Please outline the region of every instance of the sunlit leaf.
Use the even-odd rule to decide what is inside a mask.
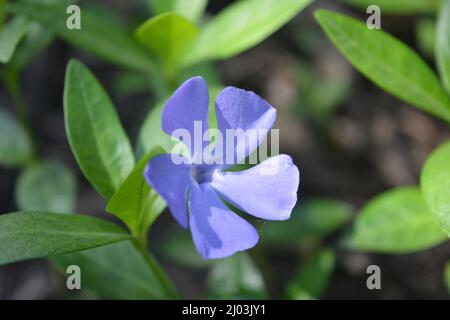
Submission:
[[[122,241],[117,243],[52,258],[62,273],[66,274],[67,267],[71,265],[78,265],[82,271],[82,286],[90,289],[106,299],[129,300],[158,299],[166,299],[173,298],[173,292],[165,287],[158,275],[158,271],[153,268],[146,260],[142,253],[136,249],[130,241]]]
[[[6,264],[18,261],[57,255],[69,253],[105,245],[130,238],[130,237],[124,230],[113,224],[107,221],[100,219],[82,215],[71,215],[54,213],[34,212],[20,212],[0,215],[0,265]]]
[[[152,10],[153,14],[156,15],[167,12],[174,12],[183,16],[187,19],[195,22],[199,20],[202,16],[208,2],[208,0],[152,0],[148,0],[149,5]]]
[[[25,130],[21,124],[7,112],[0,109],[0,165],[7,166],[18,166],[23,165],[31,159],[32,153],[31,144]]]
[[[447,142],[435,150],[427,160],[422,170],[421,177],[421,189],[429,207],[439,223],[450,236],[450,142]]]
[[[185,18],[175,13],[164,13],[146,21],[136,30],[135,34],[138,41],[156,55],[168,65],[176,65],[179,58],[183,54],[187,47],[196,37],[198,33],[198,29],[197,26]]]
[[[425,200],[419,188],[415,187],[403,187],[385,192],[376,197],[363,207],[357,216],[351,229],[344,239],[343,244],[347,247],[352,249],[372,252],[393,253],[406,253],[424,250],[448,240],[447,236],[438,225]]]
[[[76,203],[76,180],[71,170],[62,163],[54,160],[50,160],[32,164],[23,170],[20,175],[16,187],[16,199],[19,209],[23,211],[37,211],[67,213],[74,212]]]
[[[66,74],[64,96],[64,104],[66,131],[72,150],[79,165],[86,177],[101,195],[107,199],[110,199],[134,167],[134,157],[130,144],[111,101],[101,85],[90,71],[80,62],[72,60],[68,65]]]
[[[320,9],[316,14],[317,19],[330,38],[348,60],[362,73],[386,91],[423,110],[450,122],[450,102],[437,77],[429,67],[416,53],[403,43],[381,30],[371,30],[363,23],[344,15]]]
[[[272,34],[291,19],[304,8],[312,2],[312,0],[242,0],[234,3],[229,6],[212,19],[203,27],[199,37],[185,55],[183,60],[186,65],[194,64],[208,59],[227,58],[238,54],[254,46],[262,41]]]

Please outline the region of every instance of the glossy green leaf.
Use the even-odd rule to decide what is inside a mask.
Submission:
[[[239,253],[217,262],[212,269],[208,278],[208,297],[212,299],[263,299],[267,296],[266,289],[263,278],[260,272],[254,264],[251,258],[245,253]]]
[[[20,210],[25,211],[41,211],[48,212],[69,213],[75,211],[76,199],[76,188],[77,190],[76,180],[71,170],[62,163],[54,160],[51,160],[32,164],[22,171],[17,182],[15,194],[17,204]]]
[[[160,279],[156,270],[147,262],[145,258],[130,241],[122,241],[113,244],[70,254],[55,257],[51,259],[57,265],[59,270],[65,275],[68,266],[73,265],[79,266],[82,271],[82,286],[92,290],[105,299],[130,300],[159,299],[166,299],[173,298],[172,292],[168,291]]]
[[[68,65],[66,73],[64,96],[64,107],[66,130],[70,145],[77,161],[85,176],[102,196],[109,200],[134,167],[134,156],[128,139],[125,133],[112,103],[109,97],[95,77],[82,63],[72,60]]]
[[[412,50],[403,43],[381,30],[371,30],[363,23],[344,15],[320,9],[316,14],[316,18],[322,27],[334,43],[348,60],[363,74],[383,89],[392,94],[423,110],[450,122],[450,102],[437,77],[425,62]]]
[[[439,16],[436,32],[436,52],[437,60],[441,76],[442,82],[450,95],[450,0],[444,0]]]
[[[0,62],[5,63],[9,62],[18,44],[26,33],[29,27],[29,23],[27,19],[23,17],[16,17],[0,29]]]
[[[415,187],[403,187],[385,192],[377,196],[361,209],[350,231],[344,239],[343,244],[347,247],[352,249],[372,252],[393,253],[406,253],[424,250],[441,243],[448,239],[447,235],[441,230],[433,216],[419,188]]]
[[[335,263],[335,257],[334,252],[330,249],[323,249],[315,254],[311,259],[301,266],[299,271],[290,285],[287,292],[289,298],[298,300],[313,297],[318,298],[322,297],[327,287],[333,272]],[[307,295],[303,296],[305,292]]]
[[[401,14],[429,13],[435,12],[438,10],[441,0],[376,0],[343,0],[350,4],[365,10],[371,5],[378,5],[381,9],[382,13]]]
[[[73,45],[114,63],[131,68],[148,72],[152,70],[153,66],[151,59],[145,50],[136,43],[131,35],[119,25],[101,15],[96,14],[85,8],[81,10],[81,30],[68,30],[66,23],[67,16],[66,12],[67,6],[59,1],[50,3],[33,0],[18,0],[10,5],[12,11],[17,14],[25,16],[32,20],[37,21],[56,34]]]
[[[20,212],[0,215],[0,265],[6,264],[18,261],[70,253],[82,250],[105,245],[130,238],[130,237],[125,231],[114,224],[104,220],[83,215],[70,215],[55,213],[33,212]]]
[[[182,0],[148,0],[150,8],[151,8],[154,15],[158,15],[167,12],[174,12],[183,16],[187,19],[195,22],[199,20],[202,16],[206,8],[208,0],[188,0],[190,1]]]
[[[135,35],[138,41],[156,55],[168,65],[176,65],[178,60],[182,55],[186,49],[186,48],[197,36],[199,31],[197,26],[185,18],[175,13],[170,12],[159,15],[145,22],[136,30]]]
[[[23,165],[31,159],[32,155],[32,147],[26,132],[22,125],[8,113],[0,109],[0,165],[7,166],[18,166]]]
[[[156,155],[165,152],[161,149],[155,149],[142,158],[131,173],[126,179],[108,203],[106,211],[114,214],[120,218],[129,228],[135,235],[146,234],[150,226],[164,209],[166,205],[163,199],[159,197],[157,193],[149,186],[144,177],[144,171],[148,161]]]
[[[258,44],[276,31],[312,2],[312,0],[241,0],[230,5],[207,23],[202,30],[199,37],[184,57],[184,64],[188,65],[197,63],[207,59],[228,58],[238,54]]]
[[[421,188],[428,205],[439,223],[450,236],[450,142],[447,142],[434,151],[427,160],[422,170],[421,177]]]
[[[302,241],[313,239],[321,238],[341,228],[353,216],[353,208],[349,204],[328,199],[317,198],[303,202],[295,207],[290,219],[286,221],[273,221],[269,224],[264,224],[260,230],[260,237],[262,241],[266,241],[271,243],[290,244],[297,244]]]
[[[449,293],[450,295],[450,263],[449,261],[446,265],[444,272],[444,281],[447,288],[447,290]]]

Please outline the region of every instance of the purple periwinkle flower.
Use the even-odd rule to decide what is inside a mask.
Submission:
[[[261,135],[242,134],[236,137],[232,148],[224,147],[226,151],[216,156],[234,160],[230,163],[222,161],[213,164],[201,162],[200,150],[207,144],[203,142],[201,148],[184,140],[190,153],[189,158],[176,154],[164,154],[155,156],[149,161],[144,174],[147,181],[167,203],[173,216],[182,227],[190,227],[193,240],[198,251],[205,259],[223,258],[255,246],[258,241],[258,233],[252,225],[233,212],[224,204],[223,200],[245,212],[256,217],[269,220],[288,220],[297,201],[297,192],[299,184],[299,170],[293,163],[291,157],[284,155],[274,156],[249,169],[239,172],[231,172],[225,170],[243,160],[256,150],[261,142]],[[267,134],[275,122],[276,110],[267,102],[254,93],[228,86],[218,96],[215,103],[218,130],[225,136],[226,131],[256,129]],[[208,131],[209,97],[207,85],[202,77],[194,77],[182,84],[170,98],[164,108],[162,116],[162,128],[168,135],[174,135],[175,130],[184,129],[194,137],[195,123],[200,124],[201,133]],[[278,170],[271,172],[274,167]]]

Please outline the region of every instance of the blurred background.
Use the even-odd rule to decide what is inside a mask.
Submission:
[[[314,20],[313,13],[317,8],[329,8],[366,20],[366,12],[338,1],[316,1],[264,42],[248,51],[233,58],[215,63],[214,75],[224,84],[255,91],[278,109],[278,118],[275,127],[280,129],[281,152],[291,154],[301,171],[300,199],[292,219],[296,219],[309,210],[318,211],[326,221],[328,212],[338,210],[339,227],[332,230],[319,240],[295,236],[297,224],[292,222],[291,229],[276,222],[255,222],[262,230],[260,245],[250,253],[264,277],[270,279],[265,288],[273,298],[285,298],[285,286],[297,273],[299,264],[310,258],[309,254],[316,246],[334,248],[333,269],[321,296],[326,299],[449,299],[442,278],[443,267],[450,257],[450,242],[420,253],[396,255],[374,254],[350,251],[340,248],[335,241],[345,230],[355,212],[375,195],[393,187],[418,183],[420,171],[425,159],[434,148],[450,137],[449,131],[445,124],[411,107],[382,91],[357,72],[340,54]],[[75,161],[65,135],[62,99],[65,68],[69,59],[75,57],[87,64],[112,97],[131,141],[136,141],[140,127],[149,111],[157,102],[150,87],[125,70],[86,53],[56,38],[51,44],[32,60],[23,72],[22,85],[23,97],[42,157],[58,159],[71,168],[78,180],[76,212],[92,214],[115,220],[104,212],[105,202],[86,181]],[[150,248],[165,268],[184,298],[223,297],[212,288],[214,281],[220,281],[220,272],[230,273],[202,261],[195,253],[187,232],[179,228],[166,210],[152,227],[149,237]],[[47,260],[17,263],[0,267],[0,299],[96,298],[87,291],[70,294],[63,290],[64,280]],[[433,66],[434,13],[416,14],[382,14],[382,28],[413,47]],[[142,1],[100,1],[81,1],[81,5],[102,6],[133,28],[151,15]],[[0,213],[18,211],[14,193],[19,171],[0,167]],[[372,264],[380,265],[382,275],[382,290],[368,290],[366,286],[366,267]],[[11,111],[13,103],[2,81],[0,85],[0,105]],[[207,7],[207,15],[214,15],[232,2],[212,0]],[[289,242],[278,239],[278,232],[295,234]],[[257,280],[248,287],[257,291],[259,285]],[[262,254],[266,263],[256,263]]]

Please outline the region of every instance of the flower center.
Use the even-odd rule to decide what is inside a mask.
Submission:
[[[212,181],[212,178],[216,170],[217,169],[213,166],[209,165],[192,165],[191,170],[191,174],[198,184],[208,183]]]

